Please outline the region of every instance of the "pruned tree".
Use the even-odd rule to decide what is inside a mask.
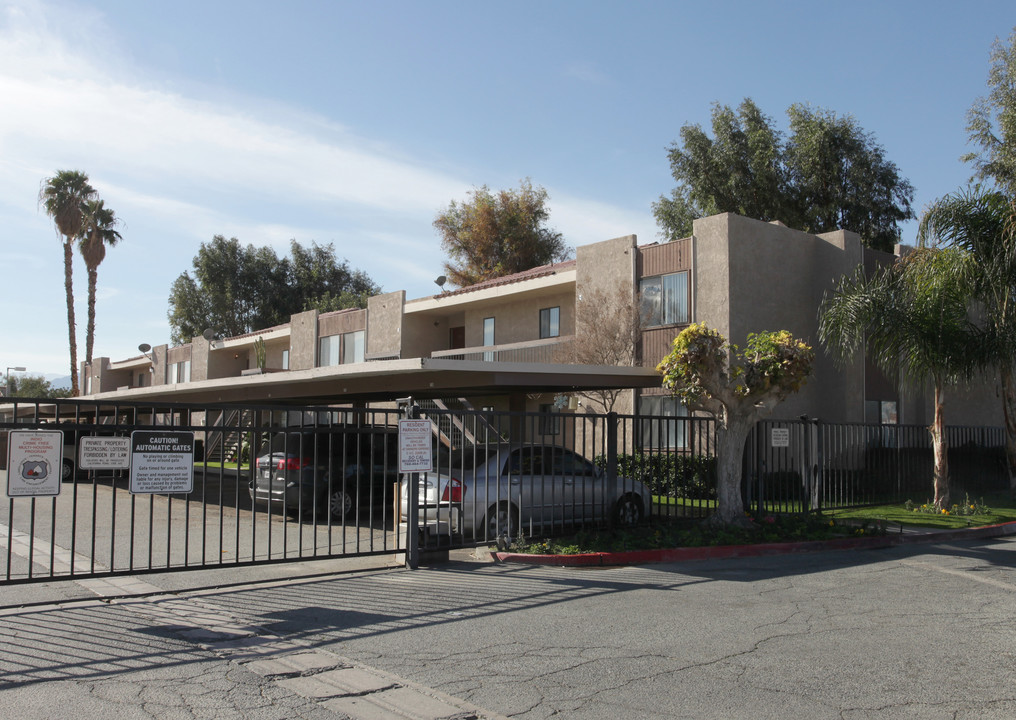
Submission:
[[[712,113],[712,138],[699,125],[686,125],[680,129],[681,144],[673,143],[668,151],[672,174],[678,184],[669,197],[662,197],[652,206],[663,236],[673,240],[691,235],[693,219],[719,213],[730,212],[765,221],[779,220],[792,227],[815,234],[843,228],[857,232],[871,248],[890,250],[900,237],[900,223],[915,217],[912,208],[914,189],[885,156],[884,148],[849,115],[844,116],[798,103],[787,109],[791,132],[786,141],[771,118],[762,113],[751,99],[745,99],[735,112],[730,106],[715,104]]]
[[[945,508],[949,501],[948,441],[945,431],[945,389],[970,375],[976,365],[977,329],[967,316],[971,297],[969,256],[959,248],[939,249],[920,248],[888,266],[866,275],[862,268],[840,280],[835,290],[824,297],[819,310],[819,338],[836,360],[842,363],[863,352],[887,374],[898,374],[910,385],[921,389],[929,380],[933,385],[934,419],[930,428],[934,460],[933,482],[935,507]]]
[[[530,180],[522,181],[518,190],[501,190],[493,194],[486,185],[473,191],[469,200],[460,203],[452,200],[447,210],[438,215],[433,224],[440,234],[442,248],[451,259],[443,265],[449,281],[457,286],[462,287],[486,280],[511,274],[567,258],[571,250],[565,245],[562,235],[546,226],[549,216],[547,191],[541,187],[533,189]]]
[[[743,351],[728,343],[720,333],[701,324],[691,324],[675,338],[671,352],[656,367],[663,376],[663,384],[690,409],[700,409],[711,413],[716,420],[717,485],[717,509],[711,519],[714,524],[744,524],[746,520],[740,489],[742,453],[748,434],[757,421],[768,416],[778,404],[802,387],[811,373],[814,353],[811,347],[785,330],[749,334]]]
[[[643,323],[643,312],[629,284],[623,284],[612,291],[599,288],[584,292],[577,309],[581,319],[572,345],[571,360],[577,364],[611,366],[631,366],[635,364]],[[619,396],[625,390],[616,388],[584,391],[580,394],[599,404],[604,412],[612,412]]]
[[[80,171],[61,170],[51,177],[43,179],[39,194],[39,201],[53,221],[63,245],[65,289],[69,343],[71,378],[71,396],[79,395],[76,330],[73,290],[73,252],[75,243],[81,238],[85,225],[85,203],[98,197],[96,191],[89,183],[87,174]]]

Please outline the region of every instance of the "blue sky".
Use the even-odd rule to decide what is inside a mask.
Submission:
[[[444,257],[431,221],[452,199],[463,200],[474,186],[515,187],[526,177],[550,192],[551,224],[574,246],[634,232],[644,244],[658,239],[650,204],[673,187],[665,151],[686,122],[707,125],[712,102],[735,105],[748,95],[785,130],[785,108],[797,101],[855,116],[917,188],[917,209],[967,182],[965,112],[985,90],[991,42],[1008,36],[1016,22],[1013,2],[656,2],[400,2],[294,2],[178,0],[173,3],[0,0],[0,308],[0,367],[24,365],[37,374],[69,374],[61,247],[51,222],[37,207],[40,180],[59,169],[82,169],[125,223],[123,244],[111,249],[99,270],[96,355],[122,359],[136,355],[138,343],[168,343],[167,301],[170,285],[190,264],[200,244],[219,234],[286,252],[290,241],[334,243],[338,254],[389,290],[405,289],[410,298],[431,294]],[[86,274],[79,258],[75,270],[80,356],[84,351]],[[913,241],[915,223],[904,228],[904,241]]]

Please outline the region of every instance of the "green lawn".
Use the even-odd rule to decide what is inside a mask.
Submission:
[[[893,504],[870,507],[825,511],[824,515],[840,521],[884,521],[894,524],[944,529],[958,529],[1016,521],[1016,501],[1006,493],[999,493],[979,498],[968,498],[977,511],[973,514],[962,514],[962,507],[958,504],[946,514],[919,511],[924,503],[915,504],[915,509],[909,509],[903,504]]]

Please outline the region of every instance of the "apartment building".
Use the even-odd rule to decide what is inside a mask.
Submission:
[[[639,245],[632,235],[576,247],[576,259],[421,298],[407,299],[403,290],[370,297],[366,309],[294,314],[289,323],[235,337],[218,338],[214,328],[181,347],[158,346],[121,362],[102,357],[82,366],[83,393],[94,398],[167,399],[200,402],[281,402],[351,404],[387,402],[403,396],[440,399],[459,398],[473,407],[512,410],[602,411],[595,390],[623,388],[612,409],[622,413],[680,415],[686,412],[662,387],[654,368],[681,329],[691,322],[704,322],[740,345],[751,331],[786,329],[817,347],[814,375],[804,389],[777,409],[777,417],[809,416],[837,422],[931,422],[930,406],[925,392],[906,390],[859,357],[843,368],[834,364],[817,343],[817,310],[824,293],[857,267],[892,262],[893,255],[864,248],[858,235],[844,230],[815,235],[731,214],[722,214],[695,221],[692,237],[670,242]],[[596,333],[603,309],[589,299],[622,293],[642,302],[644,322],[634,362],[623,366],[575,364],[574,341]],[[990,377],[956,394],[949,407],[950,423],[984,425],[1002,422],[996,381]]]

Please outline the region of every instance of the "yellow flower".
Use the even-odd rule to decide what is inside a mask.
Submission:
[[[970,505],[970,509],[973,510],[975,509],[975,505]]]

